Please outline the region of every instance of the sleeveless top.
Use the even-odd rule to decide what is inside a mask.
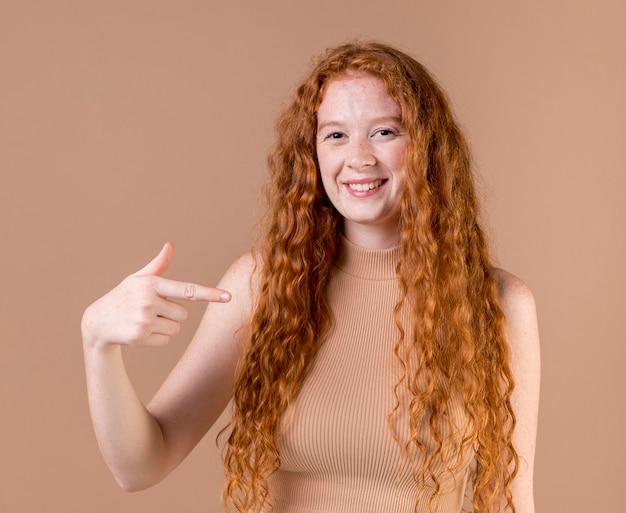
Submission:
[[[418,486],[401,447],[390,430],[387,419],[395,404],[393,389],[400,376],[400,364],[392,349],[400,337],[394,321],[393,309],[400,295],[396,272],[401,249],[370,250],[354,245],[342,237],[327,292],[333,315],[333,325],[329,335],[322,345],[292,406],[284,416],[278,438],[281,467],[268,481],[276,500],[275,513],[414,513],[416,497],[422,493],[417,512],[428,513],[428,500],[432,493],[428,478]],[[470,469],[471,454],[463,458],[463,466],[453,474],[447,472],[442,478],[442,493],[433,513],[461,513]],[[408,417],[401,413],[394,429],[398,438],[408,438]],[[451,404],[453,418],[463,419],[462,404]]]

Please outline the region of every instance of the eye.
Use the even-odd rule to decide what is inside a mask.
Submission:
[[[325,138],[325,139],[338,140],[343,138],[344,136],[345,135],[339,132],[330,132]]]
[[[375,131],[374,135],[379,135],[385,137],[396,135],[396,133],[394,130],[387,128],[382,128]]]

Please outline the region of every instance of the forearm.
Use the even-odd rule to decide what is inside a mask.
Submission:
[[[158,423],[147,410],[137,395],[128,377],[123,363],[121,347],[116,345],[102,348],[90,347],[86,344],[84,348],[89,404],[93,424],[100,449],[106,462],[118,483],[124,490],[131,491],[146,488],[161,480],[165,471],[165,439]]]
[[[81,324],[90,410],[98,442],[105,461],[122,488],[131,491],[145,488],[157,483],[176,467],[202,437],[229,400],[236,361],[235,338],[241,327],[241,299],[230,304],[231,294],[225,290],[161,278],[173,258],[173,246],[166,244],[157,257],[139,271],[129,276],[86,309]],[[227,303],[222,310],[206,316],[206,326],[194,340],[194,357],[183,358],[147,408],[138,397],[127,375],[122,357],[122,347],[163,346],[180,331],[180,325],[187,317],[187,309],[175,300],[189,300]],[[238,290],[249,285],[250,272],[229,282]],[[252,260],[248,258],[245,270],[252,269]],[[248,298],[245,287],[241,298]]]

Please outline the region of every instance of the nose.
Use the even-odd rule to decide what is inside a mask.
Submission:
[[[349,154],[347,157],[347,166],[356,170],[362,170],[374,166],[376,163],[376,158],[368,140],[354,140],[351,145],[350,143]]]

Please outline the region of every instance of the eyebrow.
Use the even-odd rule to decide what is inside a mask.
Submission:
[[[370,120],[371,124],[387,123],[392,122],[402,125],[402,119],[398,116],[383,116]],[[317,127],[317,132],[328,126],[342,126],[345,124],[339,121],[329,120],[331,121],[326,121],[321,124]]]

